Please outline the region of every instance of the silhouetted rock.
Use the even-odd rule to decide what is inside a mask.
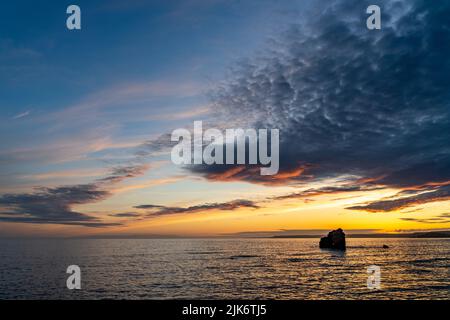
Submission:
[[[385,249],[388,249],[390,247],[387,245],[383,245],[384,250]]]
[[[346,250],[346,247],[345,234],[342,229],[339,228],[339,229],[329,232],[327,236],[320,239],[319,247],[322,248],[331,249],[342,250]]]

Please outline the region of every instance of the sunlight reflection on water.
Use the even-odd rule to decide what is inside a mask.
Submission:
[[[348,249],[345,253],[318,249],[318,239],[139,239],[119,240],[82,239],[78,240],[0,240],[0,299],[174,299],[431,299],[450,299],[450,239],[347,239]],[[80,265],[82,272],[82,291],[69,291],[66,287],[66,267],[72,264]],[[381,290],[372,291],[366,287],[368,265],[377,265],[381,267]],[[381,249],[383,244],[389,245],[390,249]]]

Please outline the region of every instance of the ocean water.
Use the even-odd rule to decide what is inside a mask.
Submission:
[[[450,239],[347,239],[348,250],[344,253],[318,249],[318,239],[120,239],[72,239],[68,240],[0,240],[0,299],[450,299]],[[70,290],[66,289],[66,267],[74,264],[81,267],[82,290]],[[367,268],[370,264],[381,267],[381,288],[377,290],[367,288]],[[383,244],[389,245],[390,249],[381,249]]]

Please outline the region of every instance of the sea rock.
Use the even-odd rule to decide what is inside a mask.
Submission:
[[[342,250],[346,250],[346,247],[345,234],[341,228],[337,229],[330,232],[329,232],[327,236],[320,239],[319,247],[322,248],[331,249]]]

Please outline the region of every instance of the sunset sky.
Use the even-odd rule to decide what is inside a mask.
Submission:
[[[33,1],[19,0],[1,4],[0,17],[0,236],[168,235],[181,236],[212,236],[254,232],[277,231],[302,233],[328,230],[339,227],[356,232],[387,232],[450,228],[450,5],[447,1],[403,0],[376,1],[352,0],[297,1],[235,0]],[[280,130],[280,172],[274,176],[261,176],[253,166],[217,165],[177,166],[172,164],[170,134],[176,128],[192,128],[193,121],[201,121],[210,128],[275,128]],[[79,4],[82,14],[82,29],[70,31],[66,28],[66,7],[71,4]],[[366,7],[376,3],[382,8],[382,30],[368,30]]]

